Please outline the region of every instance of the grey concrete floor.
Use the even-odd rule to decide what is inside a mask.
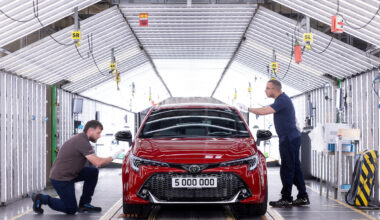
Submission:
[[[0,207],[0,220],[13,219],[11,220],[17,219],[21,220],[32,219],[46,220],[57,219],[98,219],[106,213],[114,204],[117,201],[121,198],[122,194],[121,171],[121,166],[118,168],[113,167],[109,168],[101,168],[100,170],[98,183],[92,200],[93,205],[102,207],[102,212],[94,214],[82,213],[74,215],[68,215],[55,211],[51,209],[47,206],[43,206],[44,212],[42,215],[36,214],[32,211],[32,200],[29,198],[25,198],[21,200],[14,203],[9,204],[4,207]],[[77,200],[79,200],[82,190],[83,183],[76,183],[75,187],[76,191]],[[54,190],[45,190],[43,193],[53,196],[57,195]]]
[[[36,214],[31,210],[32,204],[30,198],[25,198],[0,208],[0,220],[13,219],[19,219],[23,220],[30,219],[99,219],[108,212],[109,216],[113,219],[133,219],[123,216],[120,201],[122,193],[121,174],[121,167],[101,168],[99,180],[93,199],[93,204],[102,207],[103,212],[95,214],[77,214],[74,216],[63,214],[52,210],[47,206],[43,207],[45,211],[43,215]],[[269,208],[268,213],[264,216],[259,216],[252,219],[284,219],[299,220],[310,219],[342,219],[346,220],[350,219],[354,220],[369,219],[380,219],[380,211],[361,211],[353,209],[341,202],[319,195],[319,183],[309,179],[306,183],[311,202],[311,205],[306,207],[278,208]],[[149,219],[184,219],[235,219],[234,214],[230,210],[228,206],[166,206],[162,207],[156,206],[150,214]],[[281,184],[278,168],[268,168],[269,200],[276,200],[280,198]],[[81,193],[82,183],[76,184],[76,192],[78,200]],[[45,193],[55,196],[54,190],[46,190]],[[293,195],[296,196],[297,192],[293,187]]]

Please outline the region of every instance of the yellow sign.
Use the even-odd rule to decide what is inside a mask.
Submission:
[[[116,63],[110,63],[110,69],[113,70],[116,68]]]
[[[273,73],[277,73],[278,69],[278,63],[276,62],[272,62],[271,64],[271,68]]]
[[[148,19],[148,13],[140,13],[139,17],[141,18],[139,19]]]
[[[272,62],[271,64],[271,68],[274,69],[278,67],[278,63],[276,62]]]
[[[251,87],[248,87],[248,91],[249,93],[253,90],[252,89]]]
[[[303,37],[304,42],[312,42],[313,41],[313,37],[312,33],[305,33],[304,32]]]
[[[72,39],[75,40],[80,40],[81,33],[79,32],[81,31],[72,31]]]

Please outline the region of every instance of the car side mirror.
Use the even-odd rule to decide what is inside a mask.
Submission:
[[[118,131],[115,135],[115,139],[118,141],[123,141],[128,142],[131,147],[132,143],[132,135],[130,131]]]
[[[268,140],[272,138],[272,133],[268,130],[258,130],[256,135],[257,139],[256,141],[257,145],[260,145],[260,142],[266,140]]]

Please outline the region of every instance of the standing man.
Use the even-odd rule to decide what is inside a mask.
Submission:
[[[50,174],[50,181],[60,198],[54,198],[48,195],[40,194],[32,194],[33,206],[33,210],[37,213],[42,214],[43,212],[42,205],[48,205],[51,209],[69,214],[75,214],[77,211],[82,212],[101,212],[101,208],[93,206],[90,204],[98,179],[99,167],[109,164],[114,159],[122,152],[120,151],[116,152],[112,157],[102,158],[96,155],[89,141],[95,143],[100,138],[103,127],[101,123],[95,120],[87,122],[82,133],[76,135],[72,137],[62,145],[55,162],[52,167]],[[78,207],[75,192],[74,184],[80,181],[84,181],[82,195],[79,202],[79,209]],[[85,164],[88,159],[96,167],[85,167]]]
[[[275,101],[272,105],[261,108],[249,108],[249,111],[255,114],[260,115],[274,114],[274,120],[275,128],[279,138],[279,148],[281,160],[280,174],[283,187],[281,191],[282,198],[277,201],[271,201],[269,204],[274,207],[286,207],[308,205],[310,204],[305,185],[304,178],[300,164],[299,157],[299,153],[301,142],[301,136],[296,127],[295,110],[292,101],[286,94],[282,92],[282,87],[280,82],[276,80],[269,80],[265,90],[267,97],[274,98]],[[297,199],[293,201],[292,192],[292,187],[294,183],[298,190]]]

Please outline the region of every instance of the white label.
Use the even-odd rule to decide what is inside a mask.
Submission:
[[[172,178],[172,187],[175,188],[216,188],[217,186],[217,178],[215,177],[192,177],[188,178]]]

